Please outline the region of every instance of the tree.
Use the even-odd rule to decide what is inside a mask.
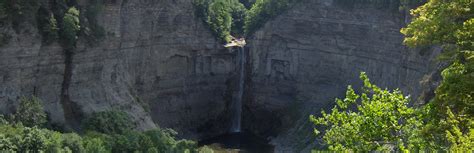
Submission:
[[[21,123],[26,126],[30,127],[37,126],[43,126],[47,121],[47,117],[43,107],[42,103],[38,98],[33,96],[32,98],[21,97],[20,99],[20,103],[15,114],[14,115],[14,120],[17,122]]]
[[[390,150],[390,146],[396,146],[399,150],[403,150],[423,147],[421,142],[417,137],[417,133],[418,127],[422,125],[415,109],[407,106],[409,102],[409,97],[403,95],[398,89],[393,91],[383,90],[370,82],[366,74],[362,72],[360,78],[364,83],[364,87],[361,94],[356,94],[352,87],[348,86],[345,99],[336,99],[336,105],[329,114],[322,111],[322,117],[310,116],[310,120],[317,125],[322,125],[328,128],[324,133],[323,139],[329,146],[330,150],[340,151],[349,150],[355,151]],[[316,128],[315,130],[316,135],[320,133]],[[350,108],[357,108],[355,111]]]
[[[400,31],[406,36],[404,43],[411,47],[417,47],[431,45],[443,46],[444,52],[440,58],[452,64],[442,71],[443,80],[435,92],[435,98],[430,101],[427,106],[427,118],[428,122],[423,129],[424,138],[430,141],[430,146],[442,149],[453,149],[454,151],[474,149],[474,126],[473,122],[474,118],[474,27],[474,1],[458,0],[431,0],[425,4],[411,11],[413,18],[412,22],[405,28]]]
[[[89,117],[84,120],[83,125],[84,130],[89,131],[95,131],[107,134],[123,134],[127,132],[132,130],[135,126],[130,117],[128,114],[122,111],[114,110],[110,110],[112,111],[108,111],[98,112],[94,113]]]
[[[83,146],[83,140],[81,136],[75,133],[65,133],[67,134],[62,134],[62,146],[69,148],[72,152],[77,153],[84,153],[85,151],[84,147]]]
[[[228,42],[230,41],[230,34],[232,23],[232,17],[230,12],[230,8],[226,5],[225,1],[217,1],[215,2],[210,4],[208,9],[208,13],[207,22],[209,25],[211,27],[221,40]]]
[[[61,32],[61,36],[64,47],[66,47],[69,49],[75,47],[78,33],[80,29],[79,10],[78,10],[74,7],[72,7],[68,9],[63,18],[63,27]]]
[[[105,148],[104,143],[101,139],[97,138],[89,138],[91,139],[86,139],[84,140],[84,144],[85,152],[98,153],[108,153],[111,151],[109,151]]]

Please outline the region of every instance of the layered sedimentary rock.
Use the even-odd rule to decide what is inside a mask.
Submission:
[[[9,27],[2,27],[13,35],[9,44],[0,48],[0,76],[1,80],[0,91],[0,109],[5,113],[13,111],[19,97],[35,95],[42,99],[51,118],[54,122],[65,123],[63,107],[65,94],[71,104],[69,113],[72,118],[81,118],[91,113],[113,108],[127,111],[133,116],[140,129],[145,129],[154,127],[156,123],[163,127],[173,128],[180,132],[187,137],[194,137],[201,133],[225,131],[227,127],[226,111],[230,102],[225,99],[226,95],[232,94],[228,88],[232,84],[228,81],[234,74],[234,61],[235,55],[222,47],[194,14],[194,10],[190,1],[182,0],[133,1],[122,0],[106,1],[98,18],[99,24],[106,30],[107,36],[98,45],[90,46],[81,37],[71,59],[67,59],[63,50],[58,44],[42,45],[41,37],[34,26],[26,27],[18,35]],[[86,5],[88,1],[82,1],[79,5]],[[69,70],[72,74],[66,76]],[[209,125],[223,125],[215,127]]]
[[[82,37],[69,59],[59,44],[44,44],[34,25],[24,23],[18,32],[10,26],[3,26],[0,30],[12,36],[9,43],[0,48],[0,112],[7,113],[13,112],[20,96],[36,95],[42,100],[52,121],[59,124],[67,124],[64,114],[78,121],[90,113],[110,109],[121,109],[131,114],[141,130],[155,127],[155,123],[162,127],[173,128],[187,138],[202,138],[226,132],[230,127],[231,104],[233,96],[237,95],[239,72],[235,52],[223,48],[215,38],[196,16],[190,0],[107,0],[98,18],[99,24],[105,29],[107,36],[95,45],[88,45]],[[270,136],[278,151],[284,152],[307,151],[315,142],[308,116],[333,106],[334,98],[343,96],[347,85],[351,84],[360,87],[359,73],[364,70],[374,82],[381,87],[398,88],[415,98],[421,91],[419,82],[430,70],[433,53],[416,51],[402,46],[403,37],[398,31],[407,21],[405,13],[362,5],[347,7],[337,4],[332,0],[307,0],[272,20],[248,39],[246,49],[248,53],[243,108],[243,128],[264,136]],[[87,1],[78,1],[81,6],[87,5]]]
[[[399,31],[406,23],[406,15],[396,10],[389,10],[364,4],[348,6],[338,4],[331,0],[323,0],[311,1],[307,0],[296,6],[268,23],[249,40],[251,77],[251,87],[247,88],[250,98],[245,104],[244,123],[245,128],[264,134],[274,135],[273,143],[277,145],[276,150],[292,152],[307,149],[315,143],[314,136],[308,118],[309,114],[317,114],[323,109],[333,108],[335,97],[343,98],[347,85],[353,85],[358,89],[362,83],[358,78],[361,71],[365,71],[373,82],[383,88],[395,89],[399,88],[407,95],[417,97],[421,90],[419,83],[423,76],[430,71],[431,60],[435,54],[422,52],[407,48],[402,44],[403,36]]]

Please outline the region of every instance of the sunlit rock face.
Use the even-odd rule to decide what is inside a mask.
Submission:
[[[163,127],[173,128],[185,136],[191,138],[196,138],[207,133],[224,133],[227,129],[227,110],[230,102],[225,98],[231,95],[232,79],[235,66],[234,61],[235,55],[222,47],[210,32],[195,15],[191,0],[160,0],[146,1],[124,0],[108,0],[98,18],[99,24],[106,29],[107,37],[96,45],[90,47],[81,37],[72,59],[72,74],[67,91],[70,101],[75,104],[76,117],[80,118],[94,112],[113,108],[124,110],[133,116],[140,129],[154,128],[156,123]],[[13,111],[19,96],[37,95],[44,102],[46,109],[54,122],[65,123],[61,103],[61,90],[63,83],[65,71],[65,54],[58,44],[46,45],[41,44],[41,37],[37,32],[36,27],[25,24],[18,36],[9,26],[0,29],[9,31],[12,35],[11,43],[0,48],[0,109],[5,113]],[[80,5],[87,5],[87,1],[80,1]]]
[[[298,5],[269,22],[248,40],[250,49],[251,87],[248,91],[251,95],[244,108],[244,128],[276,136],[274,142],[277,146],[277,150],[291,152],[302,149],[307,149],[310,140],[315,142],[308,118],[309,113],[315,114],[323,109],[332,108],[336,97],[343,98],[347,85],[355,85],[356,89],[362,84],[358,77],[361,71],[367,72],[370,79],[380,87],[393,89],[399,88],[406,94],[416,98],[421,91],[419,83],[423,76],[430,71],[430,60],[435,55],[412,50],[402,46],[403,36],[399,31],[406,23],[406,15],[397,10],[391,11],[366,5],[357,5],[350,7],[343,6],[330,0],[308,1]]]

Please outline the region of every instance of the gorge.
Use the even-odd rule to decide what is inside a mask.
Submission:
[[[361,87],[357,74],[364,70],[375,83],[384,88],[399,88],[416,100],[420,95],[433,93],[432,89],[424,89],[420,82],[437,76],[436,71],[439,67],[434,58],[440,51],[437,47],[413,49],[403,46],[403,36],[399,31],[411,20],[406,11],[391,10],[363,4],[355,4],[350,7],[343,6],[335,0],[304,0],[304,4],[298,3],[267,22],[253,34],[246,37],[247,45],[241,48],[227,49],[215,36],[196,14],[191,0],[104,0],[104,6],[97,16],[98,24],[105,29],[105,38],[94,45],[88,44],[86,39],[79,37],[73,53],[66,53],[58,42],[45,43],[34,21],[18,25],[2,24],[0,32],[11,36],[8,42],[0,47],[0,114],[13,113],[20,97],[34,95],[42,100],[50,121],[56,125],[78,130],[79,119],[92,113],[110,109],[121,109],[131,116],[139,131],[159,127],[175,129],[183,139],[204,140],[234,132],[248,132],[271,143],[275,152],[308,152],[319,145],[312,134],[313,125],[308,121],[308,115],[332,108],[334,98],[343,96],[347,85],[352,84]],[[77,0],[78,5],[84,9],[91,1]]]

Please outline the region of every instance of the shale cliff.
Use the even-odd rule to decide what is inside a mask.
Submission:
[[[177,130],[183,137],[198,139],[227,132],[230,127],[230,109],[233,95],[237,95],[238,69],[237,53],[224,48],[195,14],[191,0],[107,0],[98,17],[99,24],[107,33],[104,39],[91,46],[80,38],[76,50],[68,57],[58,43],[45,45],[34,24],[23,24],[18,32],[10,25],[4,25],[0,30],[11,35],[10,42],[0,48],[0,112],[7,113],[14,111],[20,96],[37,95],[43,102],[52,122],[61,125],[67,125],[65,114],[77,120],[93,112],[114,108],[124,110],[133,116],[140,129],[149,129],[156,125]],[[357,75],[364,70],[373,81],[381,87],[398,88],[416,98],[421,91],[420,80],[431,71],[431,60],[434,55],[406,48],[402,44],[403,37],[398,30],[406,24],[407,19],[404,13],[396,11],[362,5],[347,7],[337,4],[332,0],[306,0],[304,4],[299,4],[267,23],[248,39],[246,81],[243,103],[243,128],[272,139],[277,151],[283,152],[306,151],[316,145],[308,116],[333,105],[334,98],[343,96],[348,84],[361,85]],[[87,5],[87,1],[79,1],[80,5]]]
[[[363,4],[344,5],[332,0],[322,0],[312,1],[308,0],[296,6],[287,12],[268,23],[249,40],[251,77],[251,83],[247,89],[250,97],[246,103],[244,116],[245,120],[243,124],[246,128],[266,134],[278,133],[273,141],[277,146],[276,151],[291,152],[303,150],[308,151],[308,146],[314,146],[314,138],[308,118],[308,114],[317,114],[323,109],[327,110],[333,107],[335,98],[343,98],[348,84],[359,88],[362,84],[358,77],[361,71],[366,72],[373,82],[383,88],[394,89],[398,88],[415,100],[421,92],[420,82],[428,72],[432,71],[435,63],[432,59],[437,53],[410,49],[402,45],[403,35],[398,31],[407,24],[408,19],[405,13],[395,10]],[[252,122],[256,120],[260,122]]]
[[[113,0],[105,2],[104,7],[98,17],[99,24],[105,29],[107,36],[95,46],[88,45],[80,38],[78,45],[71,58],[67,59],[63,50],[58,44],[42,45],[41,36],[34,25],[25,23],[19,32],[14,31],[12,26],[7,26],[0,28],[11,35],[10,43],[0,48],[0,109],[4,114],[13,111],[20,96],[27,96],[36,95],[43,101],[46,109],[52,121],[61,124],[65,124],[62,97],[66,94],[71,104],[73,117],[78,118],[94,112],[112,108],[124,110],[133,116],[142,129],[154,127],[156,123],[163,127],[173,128],[188,137],[197,137],[199,133],[214,132],[208,125],[225,125],[226,107],[230,101],[226,101],[225,97],[228,93],[228,82],[234,71],[234,55],[223,49],[211,34],[195,16],[193,7],[191,2],[187,0],[166,0],[144,1]],[[87,5],[85,1],[79,4]],[[65,93],[60,92],[65,87]],[[68,71],[72,73],[66,77]]]

